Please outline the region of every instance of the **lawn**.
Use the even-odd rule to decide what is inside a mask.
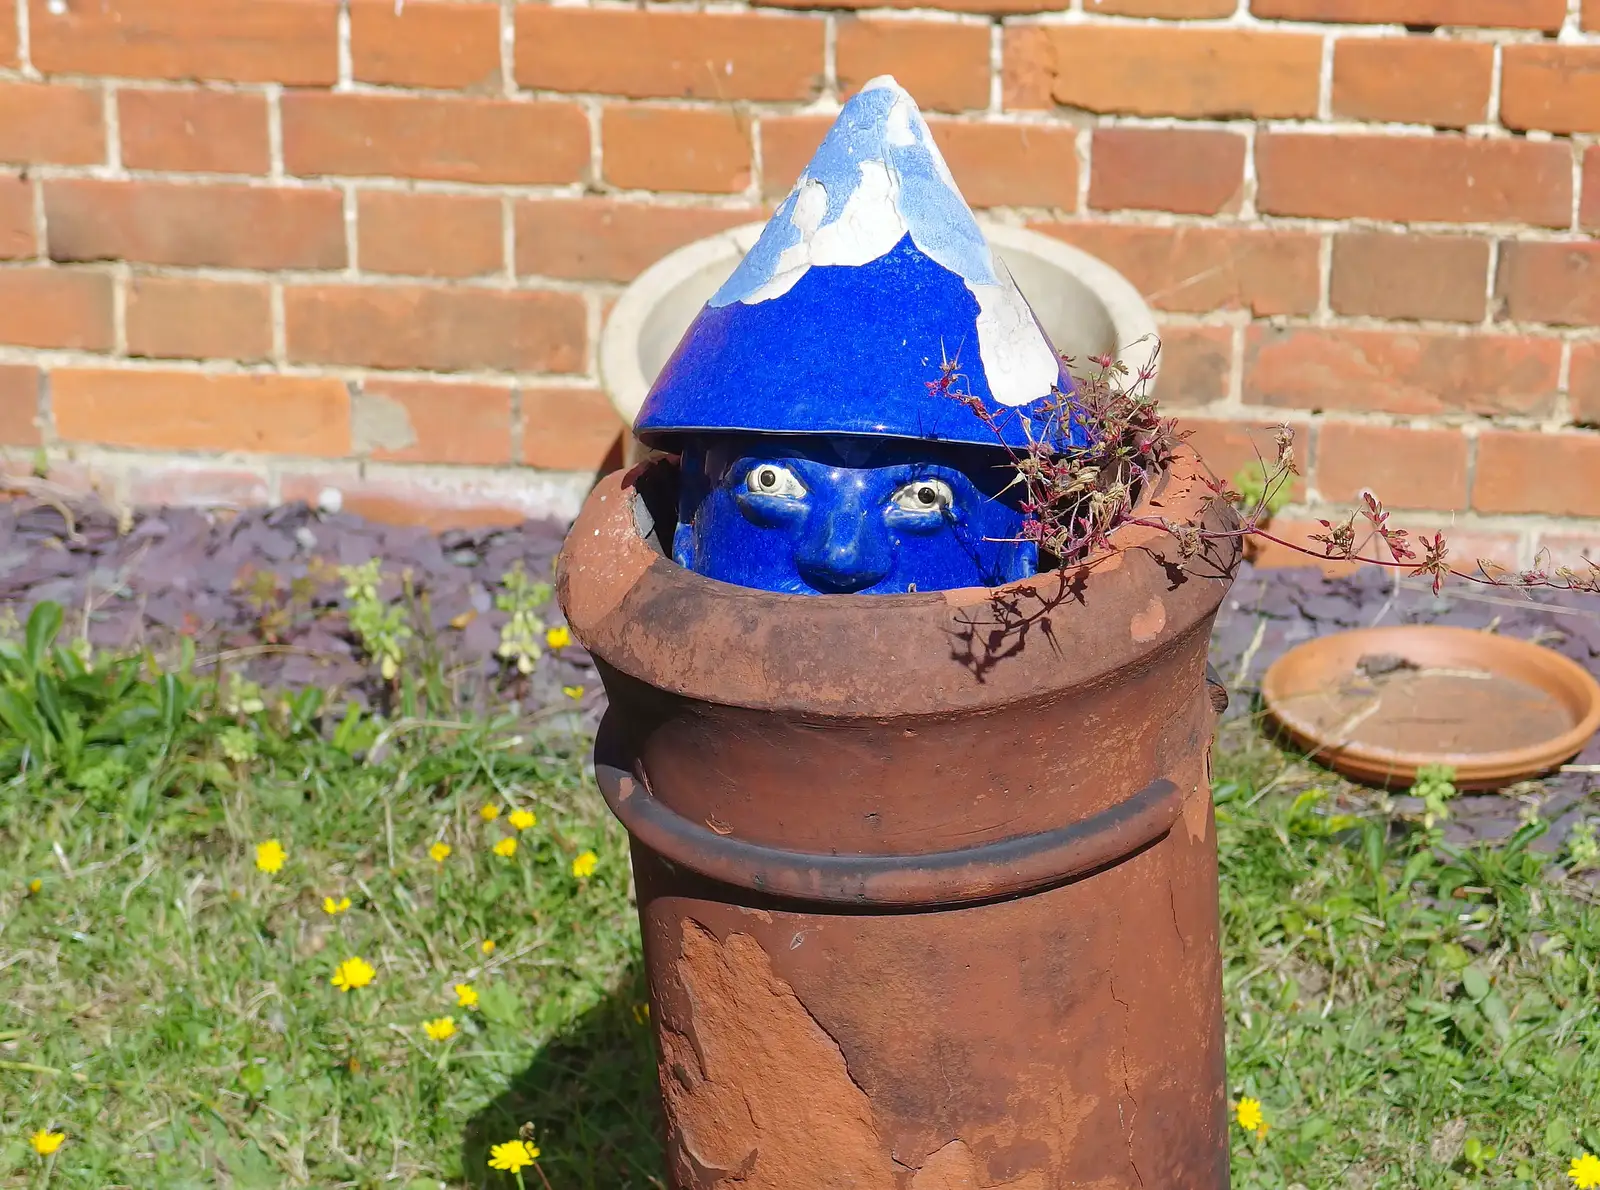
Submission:
[[[315,688],[287,697],[196,671],[192,656],[111,658],[52,643],[48,612],[0,651],[0,1185],[22,1187],[512,1186],[487,1166],[488,1149],[529,1126],[541,1155],[526,1184],[561,1190],[661,1186],[652,1102],[654,1075],[624,839],[585,776],[583,741],[550,725],[464,712],[402,667],[388,718],[356,715]],[[1247,719],[1226,729],[1215,781],[1223,875],[1231,1098],[1260,1101],[1266,1130],[1233,1129],[1237,1187],[1566,1187],[1572,1158],[1600,1150],[1600,915],[1579,854],[1557,863],[1528,849],[1537,822],[1503,847],[1448,854],[1422,825],[1395,822],[1383,802],[1265,744]],[[371,982],[342,991],[332,979],[354,957],[371,967]],[[42,1128],[66,1135],[52,1156],[36,1155],[29,1137]]]

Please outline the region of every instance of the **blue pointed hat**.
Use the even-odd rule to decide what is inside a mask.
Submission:
[[[750,252],[698,315],[655,381],[636,420],[636,432],[645,443],[666,445],[674,435],[693,432],[860,435],[997,446],[996,433],[948,391],[976,395],[996,417],[1007,445],[1026,446],[1025,405],[1071,386],[1056,352],[1002,262],[993,254],[908,92],[883,75],[847,102],[815,155]]]

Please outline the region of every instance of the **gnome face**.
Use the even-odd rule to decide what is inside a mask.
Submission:
[[[887,76],[874,80],[846,104],[812,161],[741,264],[701,311],[656,380],[635,423],[640,440],[683,456],[676,560],[708,576],[763,589],[806,593],[887,592],[991,585],[1032,574],[1038,550],[1025,541],[1018,492],[997,481],[1010,455],[1036,441],[1082,442],[1076,422],[1043,426],[1027,415],[1031,404],[1072,389],[1054,349],[959,193],[913,99]]]
[[[795,594],[883,593],[941,589],[961,585],[994,585],[1033,573],[1037,549],[1018,538],[1017,510],[999,497],[1007,477],[988,452],[879,439],[804,437],[733,437],[702,440],[684,448],[682,504],[694,507],[692,518],[680,522],[673,545],[677,562],[709,577],[744,586]]]

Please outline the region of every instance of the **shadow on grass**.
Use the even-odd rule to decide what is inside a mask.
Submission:
[[[535,1141],[542,1151],[539,1166],[551,1190],[646,1190],[665,1186],[659,1139],[655,1054],[648,1021],[635,1015],[647,1001],[643,971],[634,965],[612,993],[551,1040],[503,1093],[470,1119],[463,1138],[463,1165],[470,1186],[499,1188],[516,1186],[512,1176],[487,1168],[490,1146],[516,1137],[523,1124],[531,1124]],[[544,1190],[538,1173],[529,1168],[523,1174],[528,1190]]]

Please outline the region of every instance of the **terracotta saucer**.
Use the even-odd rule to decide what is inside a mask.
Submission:
[[[1491,789],[1550,771],[1579,752],[1600,726],[1600,685],[1585,669],[1560,654],[1522,640],[1463,628],[1418,625],[1361,629],[1320,637],[1293,648],[1270,667],[1262,680],[1262,693],[1268,711],[1293,741],[1316,760],[1355,780],[1392,787],[1410,785],[1420,765],[1452,766],[1459,789]]]

